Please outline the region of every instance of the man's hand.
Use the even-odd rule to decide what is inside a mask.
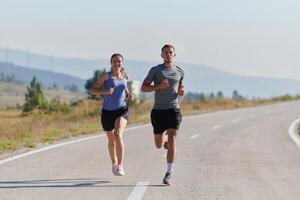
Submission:
[[[157,85],[156,89],[165,89],[169,87],[169,84],[168,79],[164,79],[159,85]]]
[[[184,85],[179,85],[178,90],[178,94],[179,96],[183,96],[184,94]]]

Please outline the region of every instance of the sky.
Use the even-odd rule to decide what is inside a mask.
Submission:
[[[92,59],[108,59],[114,52],[120,52],[126,59],[130,59],[160,62],[160,49],[166,42],[175,45],[177,56],[177,61],[208,65],[226,71],[242,75],[288,78],[300,80],[300,20],[300,0],[179,0],[117,0],[113,1],[101,0],[0,0],[0,47],[4,48],[21,49],[35,53],[64,57]]]

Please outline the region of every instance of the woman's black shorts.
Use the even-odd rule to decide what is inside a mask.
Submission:
[[[162,133],[168,129],[174,129],[178,130],[182,121],[182,115],[180,109],[153,109],[151,112],[151,121],[153,128],[153,130],[154,134],[158,134]]]
[[[129,116],[128,107],[123,107],[116,110],[108,110],[102,109],[101,114],[101,123],[104,131],[109,131],[113,130],[115,126],[115,122],[117,118],[122,117],[128,120],[128,114]]]

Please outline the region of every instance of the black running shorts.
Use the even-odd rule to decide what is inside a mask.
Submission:
[[[151,112],[151,121],[153,128],[153,130],[154,134],[158,134],[162,133],[168,129],[174,129],[178,130],[182,121],[182,115],[180,109],[153,109]]]
[[[116,110],[111,110],[113,111],[102,109],[101,114],[101,123],[104,131],[110,131],[114,129],[116,119],[120,117],[122,117],[128,120],[128,114],[129,116],[128,107],[123,107]]]

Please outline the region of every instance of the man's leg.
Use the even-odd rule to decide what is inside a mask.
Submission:
[[[177,130],[175,129],[168,129],[167,132],[168,139],[167,146],[168,151],[167,152],[167,170],[165,176],[163,180],[163,183],[167,185],[170,185],[170,183],[169,181],[171,177],[172,172],[173,174],[173,169],[175,160],[176,148],[176,138]]]
[[[175,129],[168,129],[167,132],[168,140],[167,144],[168,148],[167,157],[167,163],[174,163],[175,159],[176,143],[176,138],[177,130]]]
[[[163,145],[165,140],[164,139],[164,134],[162,133],[157,133],[159,134],[154,134],[155,145],[157,149],[158,147],[158,149],[162,148]]]

